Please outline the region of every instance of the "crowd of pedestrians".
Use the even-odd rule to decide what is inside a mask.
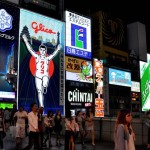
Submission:
[[[76,139],[80,136],[82,146],[84,147],[84,141],[89,132],[90,134],[91,132],[91,145],[95,147],[94,138],[94,128],[93,113],[91,108],[87,109],[87,112],[77,111],[76,116],[72,116],[70,111],[67,112],[65,117],[63,120],[62,118],[60,110],[58,110],[55,112],[51,111],[53,110],[48,110],[47,115],[43,114],[44,110],[43,106],[38,108],[38,107],[36,103],[32,103],[31,106],[31,111],[28,112],[24,110],[23,106],[19,106],[18,111],[16,106],[15,104],[12,110],[10,110],[7,108],[3,111],[0,107],[0,149],[5,149],[3,142],[4,137],[6,136],[6,131],[10,131],[16,139],[16,148],[21,146],[22,148],[22,142],[25,137],[28,136],[28,144],[24,147],[21,149],[25,150],[29,150],[33,148],[37,150],[45,149],[45,148],[54,146],[52,145],[52,135],[56,140],[55,146],[59,146],[64,145],[64,150],[75,150],[75,145]],[[63,129],[64,127],[65,133],[65,141],[63,144],[61,141],[61,133]]]
[[[45,108],[41,107],[38,108],[37,103],[32,103],[31,107],[31,111],[27,112],[22,106],[19,106],[18,111],[15,104],[12,110],[7,109],[3,110],[0,107],[0,149],[4,150],[5,148],[3,142],[4,136],[5,138],[7,130],[15,131],[14,136],[16,139],[16,149],[20,145],[25,146],[21,144],[26,135],[28,138],[28,144],[21,149],[25,150],[29,150],[33,148],[37,150],[41,150],[49,147],[49,148],[53,146],[51,141],[53,136],[55,139],[55,146],[59,146],[64,145],[64,150],[75,150],[75,145],[77,138],[80,139],[80,144],[81,142],[83,149],[85,146],[85,141],[87,137],[85,137],[89,134],[91,138],[91,144],[94,148],[95,146],[94,121],[93,119],[94,115],[91,107],[87,108],[86,112],[83,112],[80,110],[76,112],[76,115],[72,115],[70,110],[66,112],[66,116],[63,120],[62,118],[60,110],[58,110],[54,113],[52,110],[48,110],[47,115],[43,114]],[[114,141],[115,145],[114,150],[135,150],[135,143],[136,137],[134,133],[134,129],[132,127],[132,115],[130,111],[126,109],[121,109],[118,113],[114,129]],[[150,149],[150,116],[150,109],[145,114],[147,121],[146,123],[148,127],[148,142],[147,149]],[[61,133],[64,127],[65,134],[65,141],[63,144],[61,141]]]

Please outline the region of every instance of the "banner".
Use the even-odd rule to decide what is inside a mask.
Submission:
[[[16,96],[17,85],[17,81],[18,63],[18,45],[19,25],[19,9],[15,7],[13,7],[5,3],[1,3],[0,1],[0,61],[1,59],[0,66],[0,99],[3,99],[4,101],[8,99],[15,100]]]
[[[19,93],[18,95],[19,105],[22,105],[28,109],[29,109],[32,102],[36,102],[40,107],[44,107],[44,112],[46,112],[50,109],[55,113],[58,108],[63,114],[63,106],[59,106],[60,100],[60,71],[61,61],[65,61],[62,58],[62,54],[64,47],[65,24],[63,22],[35,13],[22,9],[21,8],[20,17],[20,50],[19,73]]]

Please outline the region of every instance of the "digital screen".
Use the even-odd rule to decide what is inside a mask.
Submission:
[[[147,62],[140,61],[140,79],[141,83],[140,81],[141,85],[140,83],[141,91],[141,95],[142,107],[142,111],[146,111],[150,109],[150,54],[147,54]]]
[[[91,59],[91,21],[90,19],[74,13],[69,11],[66,11],[66,15],[65,13],[66,19],[66,42],[65,53],[69,55],[76,56],[78,57]]]
[[[65,61],[66,68],[65,66],[66,70],[66,80],[77,81],[82,82],[93,83],[93,76],[92,61],[88,61],[83,59],[73,58],[75,57],[70,57],[66,56],[65,59],[66,63]]]
[[[1,3],[0,1],[0,98],[2,98],[4,102],[7,98],[11,99],[15,99],[15,92],[17,89],[17,81],[18,63],[18,47],[19,27],[19,15],[20,13],[19,8],[14,7],[5,3]]]
[[[64,54],[65,32],[65,26],[64,22],[59,21],[42,15],[25,10],[21,8],[20,17],[20,51],[19,74],[19,88],[18,99],[19,105],[25,106],[23,108],[30,109],[30,103],[36,102],[39,107],[44,107],[44,114],[50,109],[55,113],[59,109],[63,115],[64,107],[59,105],[60,97],[60,66],[61,62],[60,55]]]
[[[124,71],[115,69],[109,68],[109,84],[123,86],[131,87],[131,73],[129,72]]]

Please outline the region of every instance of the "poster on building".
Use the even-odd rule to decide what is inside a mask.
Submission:
[[[64,107],[59,105],[60,99],[60,80],[62,80],[60,76],[60,70],[62,57],[62,53],[64,49],[65,30],[65,26],[64,22],[59,21],[27,10],[21,9],[20,14],[20,49],[19,72],[19,91],[18,95],[19,105],[22,105],[28,109],[29,109],[32,102],[36,102],[39,107],[44,107],[45,114],[50,109],[55,113],[59,109],[63,115]]]
[[[70,57],[66,56],[65,59],[66,76],[66,80],[69,80],[82,82],[93,83],[93,72],[92,61],[88,61],[83,59],[73,58],[75,57]]]
[[[90,106],[92,107],[94,102],[93,101],[93,84],[91,83],[78,82],[74,81],[68,81],[70,80],[66,81],[65,94],[65,100],[66,110],[69,109],[74,110],[76,112],[77,109],[85,109]]]
[[[66,41],[65,52],[67,55],[71,55],[77,57],[91,59],[92,55],[91,57],[91,19],[88,18],[77,14],[69,11],[66,11],[65,15],[66,19]]]
[[[7,100],[11,101],[9,100],[15,101],[16,97],[17,83],[18,61],[18,45],[19,25],[19,9],[17,8],[2,2],[0,2],[0,62],[0,99],[4,101]]]

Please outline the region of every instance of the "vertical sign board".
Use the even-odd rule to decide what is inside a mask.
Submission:
[[[90,19],[74,13],[69,11],[66,11],[66,15],[65,13],[66,19],[66,40],[65,53],[68,55],[72,55],[72,56],[84,58],[91,59],[91,21]]]
[[[141,93],[142,107],[142,111],[146,111],[150,109],[150,54],[147,54],[147,62],[140,61],[140,82],[141,80],[140,84],[141,82],[140,88],[141,86]]]
[[[61,53],[64,48],[64,44],[65,26],[64,22],[59,21],[42,15],[25,10],[21,8],[20,15],[20,44],[19,79],[19,92],[18,97],[19,101],[19,105],[22,105],[28,109],[29,109],[31,103],[36,101],[39,106],[44,107],[45,113],[50,109],[55,113],[58,108],[62,113],[64,112],[63,107],[59,105],[60,101],[60,69]]]
[[[95,86],[96,84],[95,91],[96,95],[95,96],[95,117],[104,117],[104,106],[103,91],[103,62],[102,60],[94,59],[94,63],[95,79],[95,83],[96,81]]]
[[[19,9],[17,8],[4,3],[1,3],[0,1],[0,100],[1,98],[4,102],[7,99],[11,100],[15,100],[16,96],[15,97],[15,92],[17,88],[17,82],[18,62],[18,45],[19,25]]]
[[[72,113],[74,114],[80,109],[81,111],[85,111],[86,107],[91,106],[93,106],[93,72],[92,61],[87,60],[83,59],[80,59],[72,57],[66,56],[65,59],[66,80],[65,93],[66,110],[71,109]]]

